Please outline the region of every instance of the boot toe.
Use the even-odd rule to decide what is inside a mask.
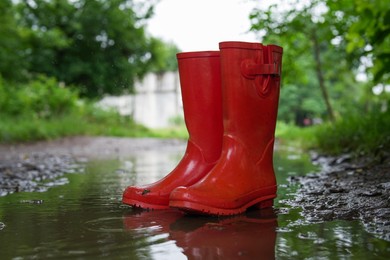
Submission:
[[[127,204],[132,206],[137,207],[148,209],[165,209],[169,208],[168,203],[169,205],[169,194],[163,194],[160,192],[154,192],[146,187],[129,186],[124,191],[122,200],[124,204]]]

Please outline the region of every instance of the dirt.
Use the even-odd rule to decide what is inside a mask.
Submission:
[[[357,220],[361,221],[366,230],[390,242],[390,152],[384,152],[377,158],[354,158],[348,154],[337,157],[330,157],[313,154],[313,163],[321,166],[321,171],[304,176],[291,177],[290,182],[300,186],[295,198],[286,202],[289,206],[302,208],[302,214],[309,222],[318,222],[336,220]],[[121,157],[150,150],[184,149],[185,142],[181,140],[144,138],[84,137],[73,137],[56,140],[24,144],[8,145],[0,144],[0,196],[19,191],[41,191],[51,185],[56,185],[55,181],[61,182],[60,176],[69,172],[83,172],[83,162],[93,159],[121,158]],[[47,182],[42,185],[42,180],[56,180],[53,182]]]
[[[88,137],[80,136],[78,137],[70,137],[49,141],[42,141],[38,142],[8,145],[0,144],[0,161],[17,157],[24,154],[38,153],[56,155],[67,155],[76,158],[96,159],[109,158],[120,158],[132,154],[150,150],[160,150],[175,149],[186,144],[183,140],[169,139],[145,138],[129,138],[107,137]]]
[[[313,155],[313,163],[320,165],[321,171],[303,176],[289,178],[291,183],[301,185],[295,198],[286,202],[289,206],[302,208],[301,214],[310,222],[319,222],[337,220],[359,220],[364,226],[367,231],[385,240],[390,241],[390,153],[384,152],[377,158],[364,157],[354,158],[349,155],[343,155],[338,157],[334,157]]]

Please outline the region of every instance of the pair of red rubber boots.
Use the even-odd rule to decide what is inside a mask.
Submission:
[[[170,207],[178,208],[185,211],[213,215],[232,215],[239,214],[254,206],[262,208],[271,207],[277,191],[276,181],[273,166],[274,135],[276,123],[280,84],[282,53],[282,48],[274,45],[265,46],[260,43],[238,42],[220,42],[220,51],[189,52],[177,54],[185,121],[189,136],[185,155],[174,170],[161,180],[152,184],[140,187],[128,186],[123,195],[123,203],[137,207],[152,209],[166,209]]]

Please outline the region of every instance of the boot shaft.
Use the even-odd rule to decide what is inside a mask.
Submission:
[[[235,42],[220,42],[221,67],[223,98],[223,105],[224,135],[229,135],[241,141],[245,146],[252,147],[253,153],[260,156],[265,147],[273,142],[276,123],[278,103],[280,87],[280,80],[282,52],[282,48],[274,45],[264,46],[259,43]]]
[[[223,131],[222,110],[222,95],[220,65],[220,56],[219,51],[203,51],[201,52],[187,52],[177,54],[179,72],[185,122],[189,135],[189,140],[200,148],[206,161],[211,162],[216,161],[219,157],[221,152]]]

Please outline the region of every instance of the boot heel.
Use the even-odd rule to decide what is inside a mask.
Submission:
[[[273,199],[268,200],[262,201],[254,205],[255,208],[262,209],[273,207]]]

